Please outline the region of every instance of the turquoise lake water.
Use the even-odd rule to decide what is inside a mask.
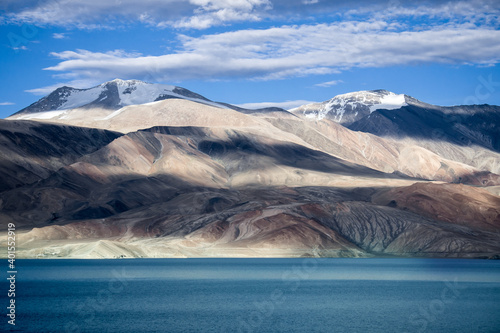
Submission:
[[[0,284],[4,313],[1,331],[37,332],[279,332],[500,332],[500,261],[448,259],[306,259],[154,259],[110,260],[17,260],[16,301],[16,326],[8,325],[6,314],[8,284],[5,278]]]

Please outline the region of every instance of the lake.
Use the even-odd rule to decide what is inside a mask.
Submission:
[[[449,259],[368,259],[304,258],[300,259],[134,259],[112,260],[17,260],[16,301],[16,326],[8,325],[6,314],[8,283],[4,278],[1,283],[3,316],[2,331],[39,332],[289,332],[500,332],[500,261]]]

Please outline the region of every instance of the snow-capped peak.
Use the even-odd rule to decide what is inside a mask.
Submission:
[[[65,86],[57,89],[52,93],[17,113],[15,115],[24,114],[22,115],[44,112],[61,111],[84,107],[89,108],[98,107],[113,110],[117,110],[125,106],[144,104],[171,98],[185,99],[222,108],[226,108],[225,106],[211,101],[202,96],[185,89],[171,85],[147,83],[139,80],[129,80],[115,79],[91,88],[85,89],[79,89]]]
[[[115,79],[88,89],[75,89],[59,94],[61,103],[54,110],[66,110],[84,106],[90,104],[96,104],[96,106],[102,106],[110,108],[122,107],[127,105],[142,104],[157,100],[163,94],[173,95],[174,86],[155,84],[150,84],[136,80],[127,80]]]
[[[347,123],[351,123],[379,109],[386,109],[390,110],[397,109],[407,105],[406,99],[406,95],[393,93],[386,90],[372,90],[370,91],[362,91],[349,93],[338,95],[331,99],[325,102],[308,104],[291,110],[290,111],[297,114],[302,114],[307,118],[315,120],[319,120],[327,118],[343,124]]]
[[[352,105],[357,104],[360,106],[365,106],[369,107],[370,113],[380,109],[386,109],[390,110],[397,109],[407,105],[404,94],[398,94],[385,90],[374,90],[370,91],[362,91],[338,95],[329,101],[332,105],[339,104],[345,105],[350,104]]]
[[[125,84],[129,84],[127,85],[139,83],[141,84],[145,84],[147,83],[139,80],[124,80],[117,78],[116,79],[103,83],[104,84],[110,83]]]

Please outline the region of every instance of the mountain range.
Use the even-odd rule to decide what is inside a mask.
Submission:
[[[309,104],[288,111],[278,108],[251,110],[209,99],[180,87],[117,79],[89,89],[61,88],[0,122],[0,216],[3,221],[16,223],[19,257],[70,257],[77,258],[246,256],[255,257],[339,256],[345,257],[396,256],[486,258],[500,258],[500,107],[488,105],[442,107],[425,103],[412,97],[383,90],[361,91],[337,96],[326,102]]]

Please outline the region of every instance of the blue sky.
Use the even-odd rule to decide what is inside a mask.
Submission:
[[[201,94],[213,100],[252,107],[274,105],[290,108],[307,102],[328,100],[338,94],[360,90],[381,89],[407,94],[427,102],[442,105],[473,104],[500,104],[500,2],[495,0],[441,1],[408,1],[238,0],[0,0],[0,51],[1,63],[0,118],[5,117],[27,106],[62,85],[87,88],[115,78],[132,79],[177,85]]]

